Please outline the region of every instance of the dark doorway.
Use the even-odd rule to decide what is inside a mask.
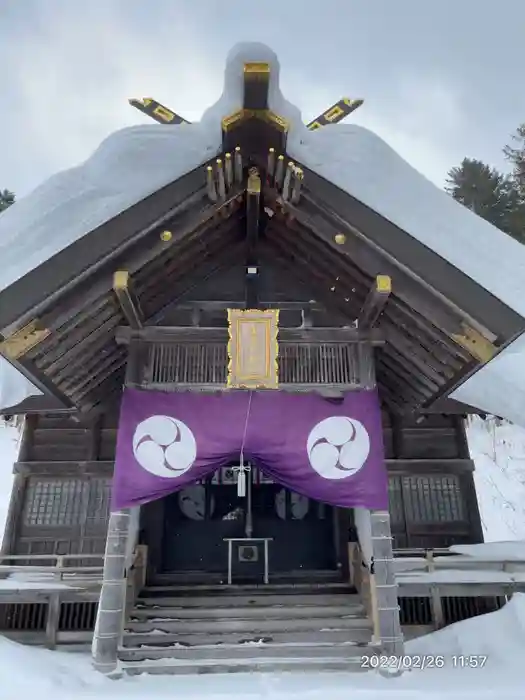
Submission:
[[[227,548],[224,538],[242,538],[246,536],[247,497],[239,497],[237,493],[237,474],[230,466],[219,470],[212,476],[181,491],[166,497],[164,507],[164,522],[162,567],[163,573],[194,572],[225,573],[227,565]],[[332,507],[312,500],[290,491],[264,477],[260,471],[253,468],[249,475],[252,481],[252,517],[254,538],[272,538],[269,549],[270,575],[297,572],[336,570],[337,566],[334,526],[334,513]],[[252,575],[259,576],[255,568]],[[247,578],[251,575],[246,566]]]

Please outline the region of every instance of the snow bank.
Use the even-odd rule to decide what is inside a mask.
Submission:
[[[525,429],[493,418],[484,421],[474,416],[467,424],[467,434],[470,452],[475,464],[474,478],[485,539],[492,542],[500,542],[525,539]]]
[[[454,545],[449,548],[452,552],[463,555],[473,559],[477,558],[486,561],[494,560],[495,561],[505,560],[510,562],[515,561],[525,562],[525,540],[518,540],[516,541],[501,541],[467,545]]]
[[[455,655],[482,655],[487,657],[486,668],[498,671],[516,669],[523,664],[523,650],[525,646],[525,594],[515,594],[508,604],[498,611],[453,624],[437,632],[418,638],[407,643],[407,653],[416,654],[442,654],[449,658]]]

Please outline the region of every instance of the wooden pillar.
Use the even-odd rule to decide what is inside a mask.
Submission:
[[[16,553],[16,546],[19,526],[24,506],[24,501],[27,483],[27,475],[17,472],[16,463],[15,464],[15,472],[1,549],[1,554],[4,555]],[[17,461],[24,462],[29,461],[33,442],[33,438],[37,420],[37,416],[33,415],[26,417],[25,421]]]
[[[402,656],[404,647],[401,630],[397,586],[395,579],[394,562],[392,550],[392,539],[390,525],[390,517],[388,511],[371,511],[370,516],[373,563],[374,590],[376,594],[379,641],[383,652],[387,655]]]
[[[130,514],[128,510],[111,512],[109,523],[105,554],[103,579],[92,646],[92,662],[95,669],[103,674],[111,674],[117,669],[118,659],[118,649],[121,639],[123,628],[126,597],[126,554],[130,520]]]

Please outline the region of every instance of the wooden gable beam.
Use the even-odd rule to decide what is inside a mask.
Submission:
[[[383,311],[391,293],[392,287],[390,275],[377,275],[361,309],[357,321],[357,325],[360,330],[368,330],[374,326]]]
[[[258,306],[259,294],[259,274],[257,250],[259,235],[260,218],[259,220],[260,208],[261,180],[257,169],[252,167],[248,177],[246,195],[246,241],[247,243],[246,258],[245,300],[247,309],[256,309]]]
[[[140,304],[131,286],[129,272],[126,270],[119,270],[114,273],[113,284],[113,290],[116,296],[123,314],[132,329],[142,329],[144,319]]]
[[[307,186],[305,195],[313,204],[317,203],[317,212],[323,211],[322,218],[327,215],[335,225],[337,233],[344,232],[353,245],[356,234],[367,239],[369,245],[378,247],[417,277],[425,280],[427,285],[445,296],[449,301],[465,313],[490,329],[495,337],[507,339],[523,331],[525,324],[523,317],[493,295],[461,270],[457,268],[397,225],[310,169],[298,163],[303,170]],[[394,280],[397,296],[398,290],[397,280]],[[379,271],[389,274],[386,269]]]
[[[195,327],[185,326],[177,327],[149,326],[136,330],[125,326],[117,327],[115,338],[118,345],[126,345],[133,341],[139,341],[149,343],[185,343],[228,342],[228,329],[216,327]],[[303,343],[341,343],[346,344],[365,343],[375,346],[381,346],[385,343],[380,331],[376,329],[363,334],[354,328],[337,327],[289,328],[280,327],[279,332],[279,338],[280,342]]]
[[[426,282],[400,265],[393,256],[373,242],[368,241],[364,235],[348,223],[335,219],[329,212],[315,202],[311,194],[305,192],[303,187],[301,203],[297,206],[278,198],[278,215],[271,220],[273,226],[277,218],[293,231],[298,225],[307,228],[315,238],[328,244],[332,250],[338,250],[343,258],[347,258],[368,275],[373,276],[386,273],[395,281],[397,297],[440,329],[450,338],[479,362],[486,362],[497,353],[500,345],[499,339],[489,329],[484,328],[454,303]],[[265,192],[265,197],[272,197],[272,192]]]

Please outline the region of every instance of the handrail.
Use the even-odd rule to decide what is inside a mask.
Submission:
[[[421,555],[425,556],[428,552],[432,552],[435,554],[453,556],[462,556],[457,553],[452,551],[448,548],[441,548],[403,548],[393,549],[393,553],[394,557],[414,556]]]
[[[104,560],[104,553],[100,554],[63,554],[65,555],[57,554],[10,554],[0,555],[0,560],[52,560],[59,561],[57,560],[96,559]]]
[[[66,580],[79,582],[80,577],[91,582],[95,580],[102,580],[103,564],[98,566],[90,565],[70,566],[67,562],[81,561],[85,559],[103,561],[104,555],[83,555],[79,554],[71,555],[54,555],[0,555],[0,561],[14,562],[9,564],[0,564],[0,575],[25,574],[38,575],[37,582],[50,579],[62,581]],[[27,561],[31,562],[33,560],[36,564],[20,564],[16,562]],[[45,561],[51,562],[48,564],[38,564]]]
[[[414,555],[408,555],[405,557],[395,557],[393,562],[401,564],[400,570],[395,573],[405,573],[416,572],[430,573],[437,569],[444,570],[450,569],[455,571],[460,570],[499,570],[506,572],[508,566],[525,567],[525,558],[515,558],[474,556],[451,552],[448,550],[432,550],[420,550]],[[414,564],[413,569],[402,567],[402,561],[408,559]]]

